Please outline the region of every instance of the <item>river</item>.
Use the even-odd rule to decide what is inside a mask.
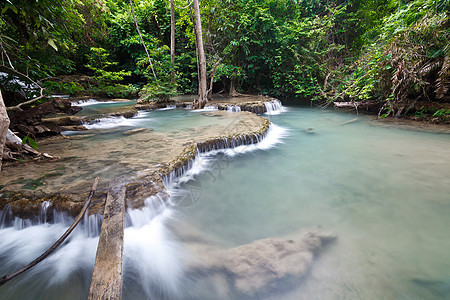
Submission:
[[[450,295],[450,217],[450,134],[422,131],[378,123],[368,116],[293,106],[278,114],[265,115],[273,124],[266,140],[257,146],[242,146],[237,149],[200,155],[192,171],[168,185],[172,198],[167,204],[151,198],[146,208],[127,212],[124,255],[124,299],[418,299],[448,299]],[[86,299],[93,267],[100,220],[92,215],[57,252],[27,274],[0,288],[0,297],[10,299]],[[239,289],[237,276],[224,263],[225,257],[236,252],[239,247],[256,241],[275,238],[289,241],[300,236],[298,232],[307,230],[330,232],[337,238],[319,247],[304,272],[284,270],[286,274],[257,289]],[[71,222],[62,215],[55,223],[32,225],[17,219],[15,225],[0,228],[0,272],[5,274],[30,261],[52,243]],[[189,119],[185,110],[170,110],[171,126],[185,126]],[[160,126],[164,127],[162,113],[158,112]]]

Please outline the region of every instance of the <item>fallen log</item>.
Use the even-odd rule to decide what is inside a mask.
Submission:
[[[120,182],[120,179],[111,180],[104,210],[102,226],[96,255],[95,264],[89,291],[88,300],[109,299],[122,299],[122,290],[123,276],[122,271],[123,251],[124,229],[125,200],[126,188],[124,184]]]
[[[355,101],[351,102],[333,102],[333,104],[335,108],[349,109],[355,109],[358,114],[359,110],[363,110],[371,112],[378,112],[379,110],[379,104],[375,102],[371,101]]]

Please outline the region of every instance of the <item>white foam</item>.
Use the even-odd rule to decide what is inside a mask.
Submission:
[[[90,99],[86,100],[82,100],[74,102],[72,102],[72,106],[88,106],[97,104],[112,103],[116,103],[113,101],[100,101],[93,99]]]
[[[96,121],[95,123],[83,125],[88,129],[109,129],[117,127],[130,126],[130,127],[134,126],[133,122],[126,118],[122,116],[118,117],[113,117],[103,118]]]
[[[263,151],[271,149],[277,146],[278,144],[283,143],[283,139],[288,136],[288,129],[278,125],[271,123],[268,131],[266,135],[259,143],[239,146],[234,148],[215,150],[198,154],[194,160],[190,168],[180,176],[175,178],[169,178],[166,187],[171,197],[183,196],[181,195],[186,192],[178,188],[180,184],[185,183],[194,178],[194,176],[206,171],[214,164],[216,155],[223,153],[228,156],[231,157],[258,150],[263,150]]]
[[[272,123],[270,126],[266,135],[260,142],[255,144],[245,145],[240,146],[230,149],[223,150],[225,154],[232,157],[241,154],[257,150],[267,150],[276,147],[278,144],[283,143],[283,139],[288,135],[288,129],[278,125]]]
[[[281,101],[277,100],[279,99],[275,99],[273,100],[264,102],[265,107],[266,111],[265,114],[268,115],[277,115],[287,111],[287,108],[282,105]]]
[[[207,105],[209,106],[205,106],[203,109],[199,109],[191,110],[193,112],[197,112],[212,111],[217,111],[218,109],[218,107],[213,105]]]
[[[168,110],[172,110],[177,108],[176,105],[168,105],[164,108],[157,109],[161,111]]]
[[[155,212],[153,204],[149,203],[154,197],[150,197],[147,201],[147,206],[141,209],[128,211],[127,216],[131,221],[134,226],[125,228],[124,241],[124,274],[127,276],[126,280],[131,280],[140,285],[149,298],[155,293],[154,289],[157,289],[166,295],[175,295],[181,279],[183,278],[184,266],[184,260],[186,251],[168,228],[167,223],[175,218],[173,209],[162,207]]]
[[[149,112],[138,112],[138,114],[131,118],[126,118],[122,116],[116,117],[108,117],[99,119],[94,122],[90,124],[83,125],[88,129],[109,129],[119,127],[136,127],[140,125],[144,120],[148,122],[148,116]]]
[[[93,269],[98,238],[101,222],[101,217],[96,215],[89,216],[85,215],[82,223],[78,225],[68,238],[65,243],[58,248],[55,252],[27,273],[16,279],[16,283],[21,282],[29,282],[29,278],[39,278],[40,284],[34,292],[38,295],[45,292],[46,287],[66,281],[75,273]],[[66,231],[68,227],[74,220],[62,213],[53,212],[54,220],[55,224],[47,223],[42,216],[49,208],[49,203],[43,203],[41,214],[37,224],[29,220],[25,220],[15,217],[13,223],[9,222],[10,227],[0,228],[0,255],[3,259],[3,264],[0,268],[0,273],[5,273],[27,264],[40,255],[46,250]],[[92,271],[88,272],[87,277]]]

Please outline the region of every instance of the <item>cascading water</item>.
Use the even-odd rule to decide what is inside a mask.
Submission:
[[[234,112],[239,112],[241,111],[241,107],[238,105],[227,105],[226,108],[227,106],[227,111]]]
[[[285,106],[284,108],[280,100],[276,99],[268,101],[266,101],[264,102],[265,108],[265,113],[268,115],[276,115],[286,111],[286,110]]]
[[[167,227],[167,223],[175,218],[175,211],[164,204],[165,200],[157,197],[150,197],[144,209],[127,211],[124,247],[124,299],[158,299],[179,297],[177,288],[182,277],[184,253],[183,248]],[[96,250],[102,218],[95,215],[85,217],[63,245],[41,263],[12,281],[0,287],[0,296],[14,299],[86,299],[93,270]],[[41,218],[35,223],[15,217],[11,223],[4,217],[9,214],[5,209],[1,214],[3,223],[0,229],[0,275],[6,275],[24,266],[44,252],[67,228],[74,220],[54,210],[54,222],[48,223]],[[44,203],[40,216],[46,215],[48,206]]]
[[[60,248],[32,269],[0,287],[0,296],[10,299],[86,299],[90,279],[93,269],[95,255],[102,218],[95,215],[90,216],[86,215],[83,220]],[[40,215],[34,221],[21,219],[15,216],[12,220],[6,216],[11,215],[6,207],[2,213],[2,222],[0,230],[0,275],[6,275],[20,269],[43,253],[59,238],[74,220],[64,214],[53,211],[53,219],[51,223],[47,222],[47,211],[50,207],[48,203],[43,202]]]
[[[73,101],[72,104],[72,106],[87,106],[99,104],[114,103],[113,101],[100,101],[93,99],[89,99],[87,100]]]
[[[449,189],[448,136],[376,126],[360,115],[357,122],[348,123],[355,116],[330,112],[324,113],[313,109],[289,108],[289,113],[270,118],[282,126],[271,125],[265,139],[256,144],[198,154],[186,169],[168,176],[165,183],[171,198],[151,197],[143,209],[127,211],[124,252],[124,299],[329,299],[339,297],[351,299],[431,299],[448,297],[449,240],[445,238],[449,222]],[[92,216],[78,229],[65,245],[30,273],[0,288],[0,297],[11,299],[85,299],[93,266],[100,222]],[[291,276],[279,277],[274,285],[267,285],[265,291],[250,295],[236,292],[235,288],[245,289],[264,279],[240,267],[233,258],[241,257],[251,262],[258,250],[267,248],[266,240],[282,248],[298,242],[290,235],[298,229],[315,226],[335,231],[339,238],[316,256],[309,251],[286,267],[296,272],[301,265],[309,265],[311,269],[300,277]],[[0,268],[3,274],[16,270],[40,254],[66,229],[72,219],[56,215],[52,223],[26,222],[12,217],[5,207],[1,218],[8,224],[0,229]],[[286,270],[274,261],[280,257],[276,254],[260,261],[277,276]],[[276,144],[277,148],[254,155],[248,151],[271,148]],[[173,125],[178,119],[171,119],[167,126]],[[250,247],[257,240],[260,247]],[[180,124],[185,126],[187,122],[184,118]],[[175,116],[178,111],[167,111]],[[280,239],[287,236],[285,244]]]
[[[228,147],[236,147],[236,153],[242,153],[251,149],[257,149],[261,142],[248,148],[242,144],[247,142],[243,137],[242,141],[229,140],[224,142],[223,146],[217,145],[218,149],[203,149],[203,151],[215,150],[215,153],[202,153],[181,172],[168,177],[167,182],[172,199],[164,199],[158,196],[147,199],[145,208],[127,211],[124,247],[124,299],[175,298],[183,298],[183,287],[191,281],[185,279],[188,252],[171,229],[182,219],[174,208],[180,205],[175,195],[177,187],[182,183],[191,180],[193,175],[197,174],[208,167],[207,161],[213,161],[209,157]],[[91,216],[85,219],[62,246],[43,262],[29,272],[0,288],[0,295],[7,295],[11,299],[33,298],[38,299],[57,299],[62,295],[67,299],[85,299],[89,288],[89,280],[92,273],[101,222],[101,217]],[[0,231],[0,236],[6,238],[0,244],[0,274],[7,274],[25,265],[46,250],[65,230],[71,224],[72,219],[53,211],[53,222],[48,224],[47,211],[52,208],[44,202],[39,219],[33,222],[12,216],[7,206],[1,215],[2,225]],[[278,142],[276,138],[270,137],[277,132],[270,128],[266,139]],[[29,235],[35,236],[30,243],[24,243]],[[103,128],[108,127],[108,122],[98,122]],[[261,141],[256,135],[255,142]]]

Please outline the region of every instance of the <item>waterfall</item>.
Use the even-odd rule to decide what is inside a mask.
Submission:
[[[123,116],[113,116],[102,118],[91,120],[89,120],[82,125],[88,129],[110,129],[118,127],[135,127],[140,126],[144,123],[142,119],[148,119],[147,115],[150,113],[148,112],[139,111],[134,117],[130,118],[126,118]]]
[[[152,196],[145,200],[146,204],[142,209],[128,210],[126,214],[126,226],[124,237],[124,262],[123,266],[124,278],[124,298],[131,299],[141,298],[150,299],[163,299],[179,298],[179,289],[180,283],[184,276],[184,270],[186,251],[171,230],[169,224],[173,224],[179,218],[174,209],[170,208],[166,200],[159,196]]]
[[[193,191],[184,191],[179,185],[184,182],[191,182],[195,175],[209,168],[214,161],[214,155],[219,152],[233,155],[268,147],[263,141],[275,141],[271,136],[278,133],[275,127],[266,119],[263,128],[257,132],[238,135],[226,136],[200,141],[192,145],[193,155],[185,159],[162,178],[171,197],[162,192],[145,200],[144,208],[127,210],[125,221],[124,258],[124,298],[130,299],[143,298],[150,299],[173,298],[182,298],[182,288],[186,275],[186,251],[173,231],[180,217],[174,207],[180,204],[175,199],[175,193],[189,193]],[[102,220],[102,216],[86,214],[83,220],[60,248],[40,264],[0,290],[0,295],[7,295],[14,299],[34,298],[41,299],[51,296],[63,295],[69,299],[71,294],[78,295],[87,295],[90,279],[94,265],[96,251]],[[53,242],[57,240],[74,220],[63,213],[54,211],[48,202],[43,202],[40,214],[34,220],[27,220],[12,216],[11,207],[7,206],[0,213],[0,275],[7,274],[26,264],[44,252]],[[102,119],[97,125],[105,126],[121,124],[120,122]],[[135,118],[126,120],[117,117],[112,120],[138,122]],[[209,109],[218,109],[213,106]]]
[[[264,102],[265,109],[265,113],[269,115],[274,115],[279,114],[282,112],[286,111],[286,110],[285,106],[284,108],[280,100],[276,99],[275,99],[273,100],[272,100]]]
[[[31,269],[0,288],[0,295],[6,299],[57,299],[62,297],[66,299],[78,299],[70,295],[86,295],[89,287],[89,281],[93,268],[100,229],[102,221],[102,216],[85,214],[84,219],[58,249],[43,261]],[[74,219],[61,212],[54,211],[50,214],[51,205],[45,200],[42,204],[40,214],[33,219],[22,219],[18,217],[13,217],[10,206],[6,206],[0,213],[1,217],[0,230],[0,275],[6,275],[15,271],[29,263],[47,250],[66,230],[73,223]]]
[[[94,99],[89,99],[85,100],[75,101],[71,103],[73,107],[74,106],[88,106],[97,104],[101,103],[101,102]]]
[[[227,105],[227,111],[234,112],[239,112],[241,111],[241,107],[237,105]]]
[[[163,111],[166,110],[170,110],[178,108],[175,106],[177,105],[166,105],[166,107],[164,108],[160,108],[156,110],[160,110]]]

